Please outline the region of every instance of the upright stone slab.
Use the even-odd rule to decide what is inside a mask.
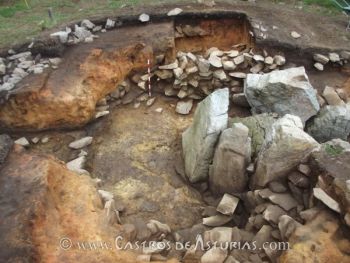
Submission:
[[[331,106],[331,105],[324,107],[314,119],[308,124],[307,131],[312,136],[321,143],[334,139],[338,138],[346,141],[350,133],[350,104],[345,104],[347,105]]]
[[[299,67],[278,71],[274,71],[270,73],[262,75],[260,74],[248,74],[245,83],[244,91],[247,98],[248,102],[252,108],[253,113],[262,113],[275,112],[282,116],[289,114],[299,116],[304,123],[311,117],[317,114],[320,108],[317,98],[317,93],[310,83],[305,71],[304,67]]]
[[[287,176],[290,171],[294,168],[319,145],[311,136],[304,132],[302,123],[299,117],[287,114],[273,124],[271,131],[267,134],[261,150],[258,156],[256,173],[252,177],[251,186],[254,188],[264,187],[267,183]]]
[[[185,164],[185,171],[188,178],[192,183],[205,180],[208,178],[209,169],[209,165],[212,161],[214,153],[214,147],[222,130],[227,129],[228,121],[229,91],[227,87],[216,91],[209,95],[206,99],[199,103],[194,115],[193,123],[182,135],[182,145]]]
[[[248,176],[246,170],[247,165],[250,163],[251,157],[251,141],[248,128],[241,123],[235,123],[232,128],[227,129],[222,132],[217,148],[216,147],[213,163],[210,169],[209,178],[209,185],[211,190],[214,194],[237,193],[243,192],[246,188],[248,180]]]

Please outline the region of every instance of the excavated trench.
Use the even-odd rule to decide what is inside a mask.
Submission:
[[[210,209],[217,206],[221,196],[210,192],[206,183],[190,184],[186,177],[182,158],[181,135],[192,122],[197,103],[203,99],[215,89],[235,84],[236,92],[242,92],[243,80],[232,77],[224,83],[211,83],[206,90],[193,87],[186,87],[187,97],[183,100],[194,99],[194,104],[189,114],[183,115],[175,111],[181,86],[170,92],[173,85],[173,78],[160,80],[159,75],[153,73],[151,82],[153,103],[148,96],[148,83],[142,79],[147,75],[147,59],[151,60],[152,73],[156,71],[158,64],[165,65],[172,63],[180,52],[190,52],[197,55],[205,55],[210,48],[214,47],[224,51],[236,50],[247,53],[251,48],[257,53],[267,52],[271,56],[284,55],[288,62],[280,68],[287,68],[295,66],[305,66],[313,86],[321,92],[325,85],[329,85],[341,87],[349,75],[347,68],[334,67],[318,73],[313,67],[308,55],[304,55],[303,51],[296,51],[284,46],[262,46],[257,44],[252,36],[253,29],[244,14],[209,14],[185,15],[170,19],[159,18],[154,22],[141,25],[129,24],[99,35],[93,42],[75,45],[67,48],[57,69],[47,69],[41,74],[28,76],[17,85],[15,89],[8,94],[9,98],[0,106],[0,126],[15,138],[26,137],[30,142],[29,151],[53,155],[60,160],[67,163],[81,156],[83,150],[87,152],[85,168],[93,179],[101,179],[96,188],[113,193],[119,212],[120,224],[136,226],[137,231],[136,240],[150,239],[149,233],[143,229],[150,220],[157,220],[168,225],[172,231],[188,230],[202,222],[203,215],[211,215]],[[233,219],[227,226],[244,227],[248,221],[249,209],[240,204]],[[251,116],[249,108],[231,102],[229,109],[229,118]],[[93,137],[92,144],[77,151],[68,147],[69,143],[85,136]],[[47,142],[32,143],[34,138],[48,138]],[[180,260],[182,253],[172,252],[167,258],[176,257]],[[108,115],[96,119],[96,114],[107,111]],[[198,86],[208,85],[209,80],[200,80]],[[37,237],[43,234],[34,233],[37,238],[34,242],[46,242]],[[236,70],[247,73],[250,69],[242,67]]]

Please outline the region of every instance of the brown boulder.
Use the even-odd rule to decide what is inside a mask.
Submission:
[[[303,226],[298,227],[289,240],[290,246],[290,250],[285,251],[280,258],[280,263],[287,263],[302,262],[306,263],[321,262],[333,263],[344,262],[350,262],[350,258],[349,254],[350,250],[350,245],[349,234],[346,229],[341,229],[339,222],[332,214],[325,211],[317,215],[314,219]]]
[[[78,175],[66,169],[65,165],[52,157],[24,151],[21,147],[17,146],[10,154],[0,173],[0,236],[2,243],[0,250],[1,262],[92,262],[136,262],[136,256],[131,252],[120,251],[115,248],[114,240],[119,230],[120,225],[109,226],[104,217],[101,200],[89,176]],[[91,249],[88,243],[97,245],[97,249]]]

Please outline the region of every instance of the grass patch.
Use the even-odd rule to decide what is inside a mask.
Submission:
[[[344,150],[341,146],[337,145],[326,144],[325,146],[325,150],[328,155],[333,156],[333,157],[338,155],[342,153]]]
[[[5,18],[9,18],[13,17],[16,13],[16,12],[21,11],[28,10],[27,5],[26,7],[24,0],[23,2],[19,2],[13,5],[9,6],[0,6],[0,16],[4,17]]]

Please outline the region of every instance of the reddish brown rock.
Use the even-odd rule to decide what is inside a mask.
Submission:
[[[287,263],[302,262],[306,263],[321,262],[333,263],[344,262],[350,262],[350,258],[349,254],[350,250],[349,230],[341,226],[338,220],[330,213],[324,211],[316,216],[314,219],[303,226],[298,227],[289,240],[290,244],[290,250],[284,252],[280,259],[280,263]]]
[[[0,236],[2,243],[0,250],[1,262],[88,262],[136,262],[136,256],[131,252],[116,250],[114,240],[118,233],[120,225],[109,226],[104,217],[101,200],[89,176],[79,175],[67,170],[64,164],[51,157],[35,153],[30,153],[17,146],[10,154],[0,173]],[[84,242],[85,249],[82,249],[84,241],[96,243],[97,249],[92,249]],[[106,247],[102,248],[99,241],[106,242]],[[67,250],[61,249],[60,242],[63,247],[67,245]],[[70,238],[63,241],[62,238]]]
[[[106,49],[92,48],[84,48],[80,51],[78,46],[70,49],[65,55],[59,69],[52,71],[47,71],[43,74],[39,75],[31,75],[18,84],[10,99],[0,108],[0,126],[7,128],[18,128],[30,130],[41,130],[51,128],[62,128],[82,126],[92,119],[95,113],[96,103],[110,92],[114,90],[117,85],[124,80],[131,70],[136,69],[145,68],[147,64],[147,58],[151,58],[153,54],[152,48],[146,47],[142,44],[135,44],[127,47]]]

